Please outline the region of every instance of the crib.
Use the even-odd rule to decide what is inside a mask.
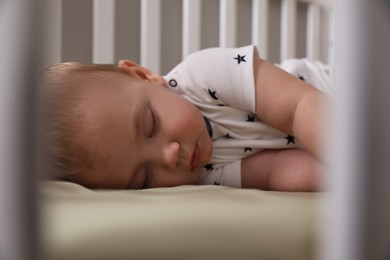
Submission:
[[[213,0],[206,1],[196,0],[144,0],[140,1],[110,0],[79,1],[73,0],[46,1],[45,32],[45,63],[50,64],[63,61],[77,61],[99,63],[114,63],[124,58],[133,60],[157,73],[165,74],[189,54],[198,50],[211,47],[235,47],[253,44],[258,46],[261,57],[275,63],[291,58],[308,58],[312,60],[320,60],[326,63],[332,63],[334,59],[335,19],[331,1],[317,0]]]
[[[320,206],[325,199],[322,194],[269,192],[256,190],[240,190],[216,186],[187,186],[136,191],[93,191],[71,183],[48,181],[42,183],[43,205],[43,230],[44,252],[48,259],[274,259],[303,260],[316,259],[318,232],[317,226]],[[157,73],[165,74],[184,58],[196,50],[212,47],[234,47],[256,44],[261,57],[277,64],[289,58],[306,58],[334,64],[335,50],[335,15],[332,1],[320,0],[144,0],[137,1],[111,0],[80,1],[76,0],[46,0],[44,7],[44,52],[43,59],[45,64],[68,61],[77,61],[91,63],[115,63],[120,59],[131,59]]]

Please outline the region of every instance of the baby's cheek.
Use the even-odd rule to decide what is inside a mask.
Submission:
[[[154,178],[153,182],[151,186],[154,187],[173,187],[177,186],[186,185],[196,184],[197,179],[197,175],[191,172],[187,171],[183,169],[177,168],[178,169],[161,172],[160,173],[160,174],[155,175]]]
[[[195,130],[196,129],[200,129],[204,120],[202,115],[199,110],[198,111],[196,107],[189,107],[186,111],[187,113],[182,117],[183,127],[187,127],[187,128]]]

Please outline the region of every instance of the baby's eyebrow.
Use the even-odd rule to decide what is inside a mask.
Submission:
[[[134,175],[133,175],[130,173],[129,172],[129,176],[133,176],[130,178],[129,177],[126,183],[125,181],[125,187],[123,188],[130,189],[134,189],[134,185],[133,187],[134,181]]]
[[[126,130],[130,138],[130,143],[134,143],[135,140],[141,137],[142,129],[141,130],[142,125],[141,121],[142,119],[142,115],[143,107],[138,104],[136,105],[130,106],[130,108],[132,107],[135,109],[129,109],[127,121],[126,118],[125,120],[129,123],[124,125],[128,126]],[[132,134],[133,132],[133,136],[131,136]],[[131,139],[132,137],[133,139],[132,141]]]
[[[134,129],[137,136],[140,134],[141,128],[141,118],[142,120],[141,112],[142,108],[141,110],[140,106],[136,106],[136,109],[132,112],[134,113],[130,113],[130,120],[131,120],[133,124],[131,124],[133,127],[133,131]]]
[[[142,175],[145,175],[140,172],[142,167],[137,167],[134,171],[134,169],[129,170],[129,172],[128,176],[130,176],[128,179],[127,183],[126,181],[126,188],[133,189],[139,189],[142,187],[143,183],[143,177],[138,177]],[[136,183],[138,178],[139,179],[142,180],[138,183]]]

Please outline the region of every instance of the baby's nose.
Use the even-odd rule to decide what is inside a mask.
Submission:
[[[162,154],[162,159],[164,166],[171,170],[175,169],[179,156],[180,144],[176,142],[171,142],[169,143],[163,147]]]

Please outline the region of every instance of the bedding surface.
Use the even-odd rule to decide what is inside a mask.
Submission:
[[[298,260],[315,259],[318,220],[321,206],[325,199],[323,194],[315,193],[288,193],[238,189],[216,186],[185,186],[134,191],[130,190],[89,190],[79,185],[65,182],[47,182],[42,183],[41,189],[42,203],[42,230],[44,250],[47,259],[200,259],[241,259]]]

